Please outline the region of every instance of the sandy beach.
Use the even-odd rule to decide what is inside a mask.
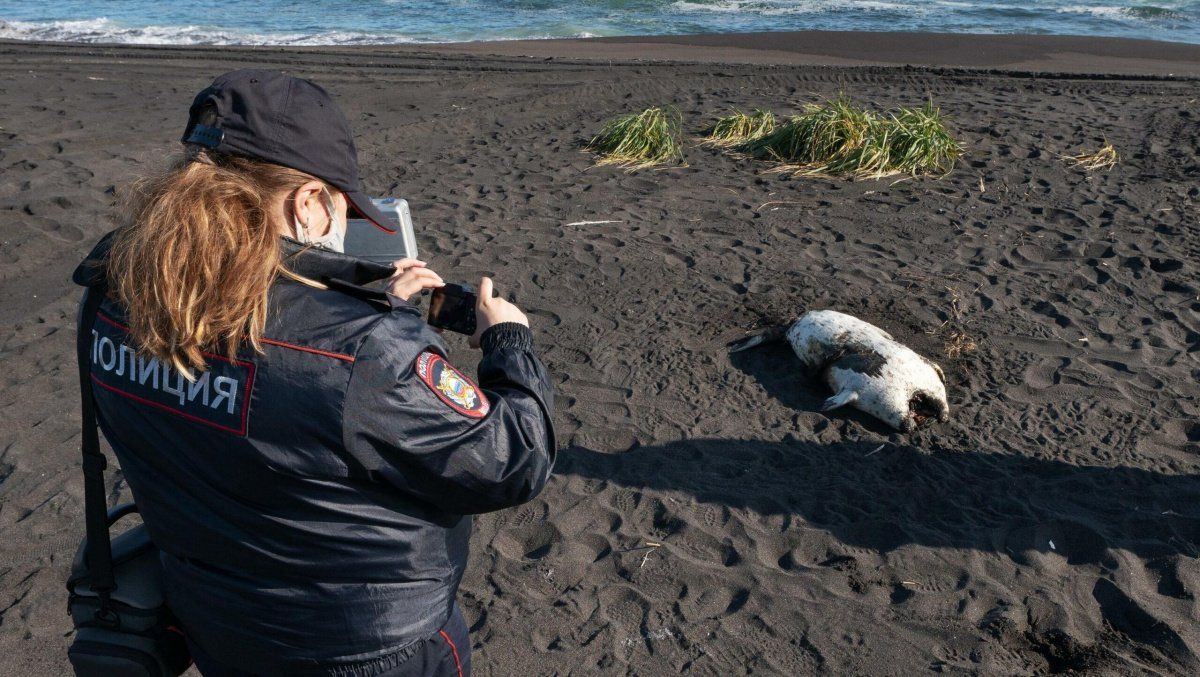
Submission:
[[[0,675],[66,675],[71,629],[63,583],[83,527],[72,269],[109,225],[116,190],[174,153],[191,96],[219,73],[242,66],[274,68],[312,79],[332,91],[355,126],[367,192],[409,199],[423,257],[447,280],[469,281],[486,272],[525,308],[558,388],[559,462],[548,489],[527,506],[478,518],[461,599],[473,635],[475,674],[1046,674],[1197,674],[1200,658],[1200,46],[1116,39],[878,34],[774,34],[330,49],[131,47],[0,42],[0,652]],[[882,109],[936,101],[967,150],[954,172],[940,179],[857,181],[787,177],[766,165],[695,145],[700,131],[732,108],[768,108],[781,116],[840,93]],[[825,386],[805,378],[782,345],[729,356],[726,341],[819,307],[839,309],[876,323],[946,367],[952,421],[904,436],[854,411],[819,413]],[[594,165],[581,146],[609,116],[663,103],[679,107],[690,135],[685,166],[632,173]],[[1061,157],[1094,150],[1110,141],[1122,157],[1117,167],[1087,173]],[[457,336],[449,340],[459,366],[473,369],[475,356]],[[120,473],[109,473],[112,502],[130,500]],[[946,354],[956,331],[975,349]]]

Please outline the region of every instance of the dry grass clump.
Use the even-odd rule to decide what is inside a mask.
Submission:
[[[1114,167],[1119,161],[1119,155],[1112,144],[1107,142],[1104,146],[1094,152],[1070,156],[1064,156],[1064,160],[1074,167],[1083,169],[1088,172]]]
[[[957,288],[947,286],[946,289],[949,294],[949,309],[948,318],[936,329],[929,333],[939,335],[943,342],[943,353],[952,360],[956,360],[977,350],[979,342],[965,330],[965,314],[962,307],[962,299]]]
[[[741,145],[761,138],[775,130],[776,120],[773,112],[757,109],[748,114],[735,110],[732,115],[720,119],[708,132],[704,144],[719,147],[731,147]]]
[[[631,171],[648,167],[682,161],[682,117],[676,109],[665,107],[653,107],[640,112],[616,117],[608,121],[586,147],[599,155],[597,165],[617,165]]]
[[[978,345],[975,339],[965,332],[958,329],[955,329],[948,332],[943,343],[943,352],[951,359],[957,359],[965,354],[972,353],[977,349]]]
[[[750,156],[780,162],[780,170],[809,175],[845,175],[854,178],[877,178],[897,174],[949,173],[963,150],[947,129],[940,111],[931,102],[920,108],[903,108],[883,116],[854,105],[846,98],[840,97],[824,105],[808,105],[800,115],[790,118],[778,126],[774,132],[741,147]]]

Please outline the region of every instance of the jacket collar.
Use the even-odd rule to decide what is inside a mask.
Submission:
[[[103,236],[96,244],[85,259],[77,266],[72,275],[72,281],[79,286],[94,287],[103,285],[106,280],[105,264],[111,247],[111,242],[115,231],[111,231]]]
[[[281,236],[280,240],[284,265],[295,274],[323,282],[333,279],[343,281],[355,285],[364,285],[384,279],[396,272],[393,266],[378,263],[317,247],[305,245],[289,237]]]

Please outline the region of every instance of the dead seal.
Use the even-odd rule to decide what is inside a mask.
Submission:
[[[855,317],[831,310],[806,312],[789,327],[779,327],[729,344],[730,353],[737,352],[774,340],[786,339],[810,374],[820,376],[835,394],[823,404],[822,410],[826,411],[850,404],[899,430],[908,432],[933,419],[945,422],[950,418],[943,373],[940,367],[892,338],[887,332]]]

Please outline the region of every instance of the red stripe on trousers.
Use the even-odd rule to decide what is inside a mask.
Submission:
[[[452,652],[454,659],[458,677],[464,677],[463,674],[462,666],[458,651],[454,643],[449,636],[444,630],[439,630],[439,633],[444,640],[449,646]]]

